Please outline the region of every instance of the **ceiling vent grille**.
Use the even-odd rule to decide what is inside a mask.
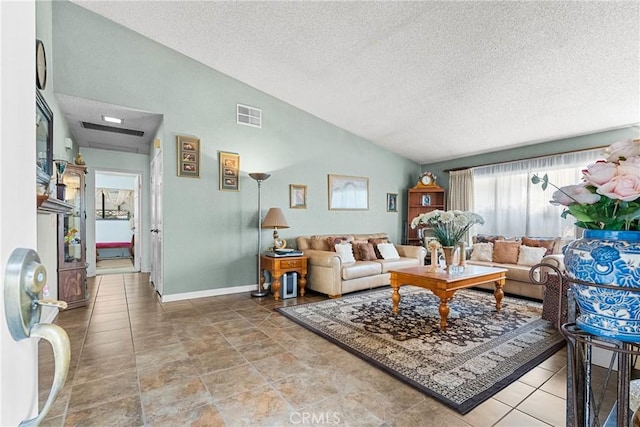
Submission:
[[[262,110],[257,108],[241,104],[237,104],[237,124],[245,125],[260,128],[262,127]]]
[[[101,131],[122,134],[140,137],[144,136],[144,131],[135,130],[123,128],[119,128],[110,126],[103,125],[87,122],[82,121],[81,123],[83,128],[91,130]]]

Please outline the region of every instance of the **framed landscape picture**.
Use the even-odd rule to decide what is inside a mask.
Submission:
[[[239,191],[239,165],[240,159],[239,154],[219,151],[219,168],[220,166],[219,189],[222,191]]]
[[[290,184],[290,208],[299,209],[307,209],[307,185]]]
[[[364,177],[360,177],[337,175],[328,175],[328,193],[329,199],[328,201],[330,210],[369,210],[368,178]]]
[[[178,166],[177,175],[181,177],[188,177],[199,178],[200,172],[200,141],[198,138],[186,136],[177,136],[177,164]]]

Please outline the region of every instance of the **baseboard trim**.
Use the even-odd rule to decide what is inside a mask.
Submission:
[[[184,293],[167,295],[163,295],[161,298],[161,302],[172,302],[184,300],[202,298],[206,297],[227,295],[255,291],[257,287],[256,283],[251,285],[247,285],[232,287],[211,289],[207,290]]]

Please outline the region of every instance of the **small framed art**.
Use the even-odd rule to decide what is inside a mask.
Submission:
[[[178,166],[177,175],[181,177],[188,177],[199,178],[200,173],[200,141],[198,138],[186,136],[177,136],[177,160]]]
[[[398,194],[396,193],[387,193],[387,212],[397,212],[397,200]]]
[[[240,161],[239,154],[219,151],[220,182],[219,190],[223,191],[239,191],[239,163]]]
[[[424,206],[430,206],[431,204],[431,196],[429,195],[422,195],[421,200],[421,205]]]
[[[297,209],[307,209],[307,185],[290,184],[290,208]]]

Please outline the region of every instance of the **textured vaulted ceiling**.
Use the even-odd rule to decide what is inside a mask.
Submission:
[[[147,1],[137,2],[73,1],[82,6],[316,116],[422,164],[635,124],[640,121],[640,7],[638,2],[572,2],[564,1],[510,2],[221,2]]]

